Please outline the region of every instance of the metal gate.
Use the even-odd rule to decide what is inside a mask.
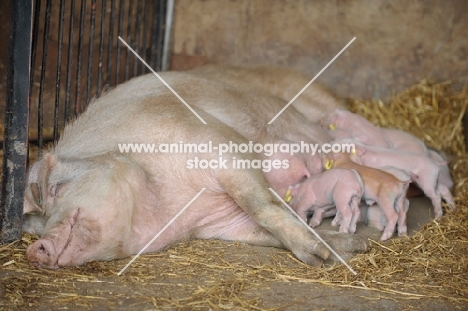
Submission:
[[[108,88],[131,78],[148,72],[147,68],[119,41],[118,36],[124,40],[156,71],[167,70],[169,62],[172,19],[175,0],[63,0],[59,2],[50,0],[22,1],[10,0],[10,24],[3,151],[0,220],[0,242],[6,243],[20,238],[23,197],[28,157],[41,157],[43,149],[50,143],[57,141],[65,124],[82,112],[94,97],[98,97]]]

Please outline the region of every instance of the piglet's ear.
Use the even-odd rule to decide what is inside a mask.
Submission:
[[[356,155],[361,156],[365,153],[365,149],[361,146],[359,145],[355,145],[355,149],[354,147],[355,153]]]

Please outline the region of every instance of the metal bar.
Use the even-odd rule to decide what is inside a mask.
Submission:
[[[96,97],[100,97],[101,93],[102,81],[102,71],[103,65],[102,67],[103,60],[104,38],[105,23],[106,7],[106,0],[102,0],[101,15],[101,21],[100,38],[99,53],[98,74],[97,88],[97,92]]]
[[[21,235],[21,221],[26,170],[28,141],[29,94],[31,53],[32,11],[33,2],[11,0],[10,5],[10,21],[9,40],[6,101],[4,141],[3,147],[2,182],[0,202],[0,242],[7,243],[19,239]]]
[[[156,67],[157,63],[158,51],[157,49],[158,45],[158,40],[159,36],[158,25],[159,21],[158,10],[159,9],[158,4],[160,2],[158,2],[153,3],[152,19],[151,17],[152,22],[151,29],[150,51],[150,66],[156,71],[160,69]]]
[[[96,0],[92,0],[91,7],[90,31],[89,36],[88,57],[88,61],[87,82],[86,101],[86,105],[88,104],[90,100],[90,96],[92,77],[93,52],[94,48],[94,30],[95,26],[96,4]]]
[[[129,8],[128,12],[129,12],[128,16],[127,25],[127,36],[126,40],[130,45],[132,44],[131,37],[131,31],[132,17],[133,5],[133,1],[129,1]],[[125,81],[129,80],[129,76],[130,64],[129,66],[130,60],[130,56],[131,52],[127,49],[126,50],[125,70]]]
[[[157,52],[157,70],[160,71],[162,67],[162,53],[164,41],[164,33],[166,9],[166,1],[159,1],[158,19],[158,31]]]
[[[121,54],[121,45],[119,40],[117,43],[117,48],[116,75],[116,84],[119,84],[120,78],[120,70],[121,64],[120,66]],[[118,32],[118,36],[122,36],[122,31],[123,23],[124,17],[123,19],[124,8],[123,10],[124,5],[124,1],[120,0],[119,5],[119,13]]]
[[[46,10],[45,23],[43,37],[43,46],[41,66],[40,88],[39,92],[38,113],[38,141],[39,157],[41,157],[43,152],[43,99],[45,79],[46,73],[47,57],[48,43],[48,39],[50,27],[51,0],[47,0],[46,6]]]
[[[56,92],[54,110],[54,123],[53,140],[56,141],[58,140],[58,122],[59,118],[58,113],[59,115],[60,91],[61,74],[62,54],[63,32],[65,1],[60,1],[60,11],[58,37],[58,50],[56,80]]]
[[[142,0],[138,0],[137,3],[137,14],[135,20],[135,27],[134,27],[136,35],[135,40],[135,47],[134,49],[137,55],[140,55],[140,33],[141,25],[139,28],[138,26],[142,8],[141,9],[142,4]],[[135,61],[134,62],[134,70],[133,77],[138,76],[138,70],[140,63],[141,62]]]
[[[77,58],[78,56],[77,65],[76,85],[75,108],[75,118],[79,114],[80,110],[81,92],[81,85],[82,87],[81,78],[82,62],[83,40],[84,24],[85,18],[86,0],[82,0],[81,4],[80,19],[79,39],[78,44],[78,51]]]
[[[114,36],[114,30],[115,8],[115,0],[111,0],[111,8],[109,26],[108,50],[107,60],[106,81],[106,88],[110,87],[111,81],[111,72],[112,56]]]
[[[165,28],[163,48],[162,61],[161,71],[167,71],[170,65],[170,59],[172,40],[172,29],[174,9],[174,0],[167,0],[167,6],[165,22]]]
[[[72,63],[73,47],[74,25],[74,12],[75,0],[71,0],[69,32],[68,44],[68,50],[67,69],[66,88],[66,92],[64,118],[65,122],[68,122],[70,118],[70,106],[71,84]]]
[[[34,69],[30,71],[31,73],[30,81],[29,86],[29,101],[31,101],[31,97],[32,93],[34,77],[34,73],[36,54],[36,49],[38,37],[39,24],[40,18],[40,13],[41,1],[35,1],[34,16],[34,23],[32,37],[32,47],[34,47],[31,51],[31,68]]]
[[[31,101],[35,73],[34,68],[35,68],[36,54],[38,37],[41,6],[41,1],[35,1],[34,14],[34,18],[32,34],[31,60],[30,80],[29,83],[29,94],[28,98],[29,104]],[[28,160],[29,158],[29,147],[28,149]]]
[[[148,62],[147,51],[147,24],[148,18],[147,18],[149,7],[149,0],[145,0],[145,2],[143,10],[143,30],[142,51],[142,55],[147,62]],[[147,69],[143,62],[140,62],[141,66],[141,71],[140,69],[141,74],[145,74],[147,70],[145,69]]]

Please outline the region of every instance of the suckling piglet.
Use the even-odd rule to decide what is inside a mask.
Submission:
[[[364,186],[360,176],[355,170],[341,169],[333,169],[312,176],[303,182],[290,187],[290,191],[286,195],[286,201],[290,201],[292,207],[303,219],[307,221],[311,227],[315,227],[319,225],[325,217],[331,216],[337,214],[331,224],[335,226],[340,224],[339,232],[350,233],[356,232],[356,223],[359,216],[359,205],[363,192]]]
[[[349,154],[341,153],[328,153],[324,158],[324,165],[326,169],[337,168],[355,169],[361,177],[364,183],[364,192],[362,198],[370,205],[376,202],[383,211],[387,219],[387,223],[380,240],[386,240],[392,237],[399,217],[396,211],[403,208],[406,197],[406,192],[409,182],[402,182],[393,175],[383,171],[373,168],[358,164],[352,161]]]

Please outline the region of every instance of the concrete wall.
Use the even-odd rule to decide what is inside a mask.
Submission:
[[[177,0],[176,5],[171,69],[178,70],[194,68],[206,63],[257,64],[278,64],[298,69],[313,76],[317,73],[355,36],[356,41],[320,76],[319,81],[330,86],[342,96],[365,97],[385,97],[414,83],[425,77],[433,77],[439,81],[460,78],[463,84],[468,81],[468,0],[439,1],[435,0],[348,0]]]

